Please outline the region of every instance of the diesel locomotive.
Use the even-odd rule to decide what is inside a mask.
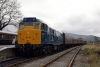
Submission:
[[[82,45],[86,43],[87,42],[81,39],[76,39],[70,36],[65,34],[66,33],[62,33],[50,27],[42,21],[38,19],[35,17],[25,17],[27,18],[23,18],[22,22],[19,23],[18,38],[18,44],[15,45],[18,50],[23,53],[30,54],[38,54],[42,53],[40,54],[56,51],[54,50],[59,50],[69,47],[73,46]]]

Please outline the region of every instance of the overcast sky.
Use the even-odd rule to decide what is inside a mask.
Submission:
[[[67,33],[71,33],[85,35],[93,35],[100,36],[100,0],[17,0],[20,2],[21,6],[21,8],[20,8],[22,12],[24,17],[36,17],[44,21],[51,27],[59,31],[65,32]]]

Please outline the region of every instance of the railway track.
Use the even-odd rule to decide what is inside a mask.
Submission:
[[[28,59],[28,58],[16,57],[14,58],[8,59],[1,62],[0,63],[0,67],[5,67],[11,65],[9,64],[13,64],[19,61],[22,61]]]
[[[24,66],[20,66],[20,65],[24,65],[25,63],[34,61],[33,63],[36,64],[37,63],[37,65],[30,65],[34,67],[46,67],[61,57],[67,54],[67,53],[69,53],[79,47],[78,47],[71,48],[71,50],[68,50],[67,52],[63,53],[58,56],[57,54],[56,58],[53,59],[51,58],[49,62],[47,62],[47,63],[45,62],[40,65],[39,65],[40,63],[39,62],[42,62],[41,58],[43,59],[44,58],[46,60],[45,57],[48,57],[48,56],[43,56],[41,57],[40,55],[39,57],[34,57],[34,58],[27,58],[25,59],[25,58],[24,59],[19,61],[19,60],[16,62],[7,65],[3,67],[14,67],[15,65],[16,67],[24,67]],[[30,67],[30,66],[26,66],[26,67]],[[45,65],[44,63],[46,63]],[[37,66],[38,64],[39,66]],[[52,55],[51,55],[52,56]],[[72,64],[72,63],[71,63]],[[71,66],[71,65],[70,66]]]
[[[21,57],[16,57],[14,58],[9,58],[5,60],[0,61],[0,64],[4,62],[6,62],[12,60],[19,58]]]
[[[35,57],[33,58],[29,58],[19,61],[16,62],[6,66],[4,67],[10,67],[17,66],[21,64],[25,63],[32,60],[38,59],[40,57]]]
[[[57,63],[53,63],[65,55],[74,50],[78,48],[75,48],[71,50],[58,56],[59,57],[56,57],[45,64],[39,67],[58,67],[58,66],[53,65],[55,66],[53,66],[52,63],[56,64]],[[67,67],[71,67],[75,59],[75,58],[81,49],[82,48],[78,49],[76,53],[75,53],[70,61],[70,62]],[[64,67],[62,66],[61,66],[60,67]],[[59,64],[58,63],[58,65],[59,65]],[[65,67],[66,67],[66,66],[65,65]]]
[[[72,66],[77,55],[81,49],[81,47],[75,54],[71,60],[67,67],[72,67]]]
[[[42,58],[46,56],[52,55],[58,52],[55,52],[51,54],[46,54],[46,55],[38,56],[38,57],[33,57],[33,58],[21,58],[22,57],[12,58],[12,59],[9,59],[2,62],[1,62],[3,64],[2,67],[13,67],[13,66],[17,66],[22,64],[28,62],[28,61],[36,60],[40,58]],[[13,62],[15,60],[17,59],[18,61]],[[13,63],[9,63],[9,61],[13,62]],[[23,60],[20,60],[20,59],[23,59]],[[19,59],[19,60],[18,59]],[[1,66],[0,67],[1,67]]]

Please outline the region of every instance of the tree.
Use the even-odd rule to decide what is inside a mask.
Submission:
[[[97,36],[94,36],[95,43],[98,44],[99,44],[99,40]]]
[[[18,0],[0,0],[0,30],[1,30],[9,24],[16,24],[17,25],[19,21],[22,17],[22,15],[19,9],[20,6],[18,2],[16,1]]]

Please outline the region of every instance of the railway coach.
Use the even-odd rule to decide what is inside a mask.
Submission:
[[[64,33],[59,32],[54,29],[53,29],[46,24],[42,21],[34,17],[26,17],[28,18],[23,18],[22,23],[21,21],[19,25],[18,36],[18,44],[15,45],[17,49],[23,53],[31,54],[35,53],[34,54],[42,53],[46,53],[51,52],[55,50],[59,50],[63,49],[66,45],[73,45],[73,44],[72,42],[74,41],[70,41],[69,42],[71,44],[66,44],[68,43],[68,39],[70,39],[66,37],[66,34]],[[74,38],[70,38],[71,39],[69,40],[73,39]],[[75,46],[77,43],[74,45]]]

